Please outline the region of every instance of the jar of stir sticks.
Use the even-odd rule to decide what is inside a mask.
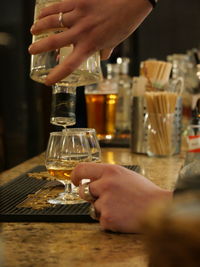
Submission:
[[[147,114],[148,118],[147,123],[148,123],[147,132],[147,155],[152,156],[171,156],[180,152],[181,140],[181,113],[182,115],[181,106],[181,100],[176,93],[169,92],[163,91],[165,92],[160,92],[150,92],[146,93]]]

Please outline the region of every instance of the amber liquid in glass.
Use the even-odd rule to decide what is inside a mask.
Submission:
[[[112,94],[107,93],[103,94],[86,94],[87,114],[88,123],[88,127],[96,129],[97,135],[100,139],[105,137],[108,136],[113,137],[115,133],[115,116],[116,112],[117,94]]]
[[[55,169],[51,168],[49,169],[48,170],[49,174],[53,176],[57,179],[64,180],[69,180],[70,182],[71,178],[70,180],[70,175],[73,169],[74,168],[64,169]]]

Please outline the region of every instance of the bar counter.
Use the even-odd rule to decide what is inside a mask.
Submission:
[[[69,266],[71,267],[108,266],[116,267],[121,266],[125,267],[127,266],[134,267],[132,266],[144,267],[148,266],[148,258],[144,243],[144,236],[137,234],[119,234],[101,231],[98,223],[40,223],[36,222],[28,223],[21,223],[2,223],[1,240],[2,244],[0,247],[4,252],[4,264],[1,266],[8,267],[14,266],[21,267],[27,267],[56,266],[60,267]],[[184,153],[168,158],[151,158],[144,155],[132,154],[128,148],[102,148],[103,162],[125,165],[133,165],[138,164],[141,168],[141,173],[156,184],[166,189],[173,190],[180,169],[184,162]],[[26,172],[35,166],[44,164],[44,155],[42,154],[27,161],[11,169],[1,173],[0,177],[1,185]]]

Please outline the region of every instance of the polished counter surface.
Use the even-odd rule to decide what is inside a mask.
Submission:
[[[30,223],[2,223],[1,240],[0,250],[3,251],[3,263],[0,262],[0,266],[5,267],[17,266],[18,267],[27,267],[56,266],[61,267],[66,266],[75,267],[84,266],[82,267],[97,266],[124,266],[133,266],[144,267],[148,266],[148,258],[144,243],[144,236],[137,234],[119,234],[101,231],[98,223],[40,223],[36,222]],[[144,155],[140,155],[131,153],[128,148],[102,148],[103,162],[125,165],[133,165],[138,164],[141,168],[141,173],[155,183],[163,188],[173,190],[180,169],[184,162],[184,153],[172,157],[164,158],[151,158]],[[37,165],[42,165],[44,161],[44,155],[39,155],[15,167],[0,174],[1,185],[26,172]]]

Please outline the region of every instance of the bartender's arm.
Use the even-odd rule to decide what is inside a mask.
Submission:
[[[60,48],[68,45],[73,44],[74,49],[70,56],[66,58],[63,62],[55,67],[47,77],[46,82],[47,85],[51,85],[65,77],[75,70],[84,60],[97,51],[101,51],[101,58],[106,59],[109,57],[115,47],[133,33],[151,11],[153,7],[154,0],[81,0],[65,0],[45,8],[41,12],[39,16],[39,20],[32,26],[31,30],[32,34],[38,34],[49,29],[60,27],[59,17],[59,13],[63,12],[62,21],[63,26],[68,29],[58,34],[52,35],[33,44],[29,48],[29,52],[32,54],[37,54],[43,52]]]

